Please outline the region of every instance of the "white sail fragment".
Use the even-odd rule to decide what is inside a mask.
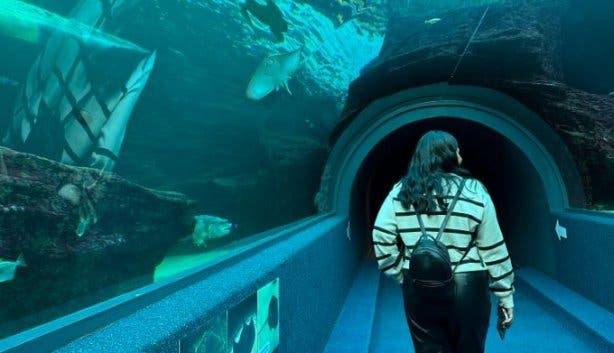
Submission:
[[[76,28],[94,28],[89,33],[81,31],[79,36],[59,30],[52,33],[32,67],[18,98],[9,129],[1,142],[15,149],[37,154],[69,164],[112,168],[120,150],[125,134],[125,130],[133,109],[147,81],[156,57],[155,53],[143,55],[144,50],[126,50],[134,47],[121,47],[128,42],[113,36],[96,38],[105,28],[113,29],[112,20],[135,4],[135,0],[81,0],[72,11],[70,21],[72,27],[77,22]]]

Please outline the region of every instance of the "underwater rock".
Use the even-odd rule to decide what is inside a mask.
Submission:
[[[610,202],[612,191],[611,181],[614,174],[614,121],[614,96],[593,94],[569,86],[556,81],[527,82],[508,80],[503,81],[495,80],[490,80],[481,85],[506,93],[515,98],[544,119],[557,133],[565,143],[574,159],[578,171],[582,178],[584,190],[586,196],[585,205],[571,205],[573,206],[598,208],[600,204]]]
[[[264,148],[264,152],[267,159],[277,167],[290,167],[300,165],[305,158],[311,155],[318,155],[326,152],[326,146],[322,141],[306,136],[267,132],[260,135],[260,141]]]
[[[0,147],[0,151],[7,173],[0,176],[0,206],[10,208],[7,212],[0,212],[0,258],[16,259],[21,253],[28,266],[17,268],[14,280],[0,283],[0,298],[13,298],[0,308],[0,322],[7,323],[35,313],[53,318],[55,307],[69,302],[72,309],[91,304],[150,283],[156,265],[161,262],[168,249],[180,239],[191,233],[194,227],[194,202],[182,194],[152,190],[133,184],[112,173],[102,173],[95,169],[70,166],[32,155]],[[89,222],[81,238],[76,233],[82,219],[87,216]],[[91,205],[80,207],[85,201]]]
[[[221,176],[212,178],[211,182],[218,186],[230,188],[254,187],[258,182],[259,171],[255,173],[241,174],[229,176]],[[263,171],[259,173],[264,173]]]
[[[610,181],[614,173],[614,119],[614,96],[583,91],[572,80],[566,81],[570,70],[565,64],[568,60],[565,50],[567,37],[561,34],[574,30],[564,17],[571,10],[564,1],[547,2],[511,2],[487,6],[461,7],[446,11],[430,13],[425,17],[406,12],[390,19],[384,43],[379,56],[363,69],[360,76],[350,85],[347,101],[339,122],[331,134],[330,143],[334,143],[343,131],[364,108],[377,99],[409,88],[443,82],[492,88],[513,97],[538,114],[560,135],[568,147],[582,176],[586,195],[585,205],[573,205],[583,207],[599,204],[601,195],[609,195]],[[316,201],[321,212],[329,207],[322,191]],[[429,16],[443,19],[434,26],[423,23]],[[585,33],[586,41],[593,43],[590,32]]]
[[[409,88],[439,82],[446,82],[462,84],[478,84],[487,79],[533,80],[539,78],[561,79],[562,66],[559,56],[560,15],[563,9],[550,3],[519,6],[515,4],[491,6],[457,70],[452,81],[450,78],[461,55],[487,7],[464,7],[440,13],[438,17],[446,19],[434,26],[424,25],[425,17],[412,15],[392,17],[389,22],[384,43],[378,57],[365,67],[358,78],[351,83],[346,104],[341,116],[342,120],[333,133],[332,138],[336,139],[344,127],[365,107],[373,100]]]
[[[81,191],[75,185],[71,184],[67,184],[63,186],[62,186],[58,192],[58,195],[63,198],[67,200],[76,206],[80,203],[81,195]]]
[[[298,0],[297,3],[302,4],[306,4],[313,8],[318,12],[329,18],[335,28],[342,26],[347,23],[354,21],[361,30],[372,34],[381,34],[385,28],[388,19],[388,15],[392,9],[388,4],[390,0],[340,0],[336,1],[322,0]],[[407,4],[407,0],[403,1]]]

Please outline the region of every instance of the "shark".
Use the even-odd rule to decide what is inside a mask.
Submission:
[[[292,93],[288,86],[288,82],[300,66],[301,62],[301,54],[303,47],[290,52],[269,56],[262,61],[253,74],[248,84],[246,91],[246,97],[252,100],[260,100],[274,91],[278,91],[282,87],[286,89],[290,95]]]
[[[148,53],[148,51],[129,41],[110,34],[81,22],[74,19],[69,19],[52,12],[20,0],[2,0],[0,3],[0,33],[13,38],[29,42],[40,44],[45,39],[44,32],[52,33],[58,31],[74,38],[87,46],[105,49],[111,48],[120,49],[124,49],[144,53]]]

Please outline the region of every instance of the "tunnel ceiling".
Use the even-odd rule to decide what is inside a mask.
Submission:
[[[479,154],[481,148],[502,148],[498,146],[487,146],[498,141],[490,137],[495,133],[511,143],[529,162],[538,173],[550,210],[556,210],[583,203],[583,189],[574,162],[562,141],[551,128],[518,102],[496,91],[475,87],[438,84],[404,91],[373,103],[359,115],[338,140],[331,154],[324,174],[320,192],[317,199],[320,210],[334,209],[343,213],[348,212],[352,193],[358,172],[374,149],[392,134],[411,124],[443,117],[448,118],[455,131],[464,137],[471,137],[465,144],[469,151]],[[410,150],[402,159],[407,163]],[[389,177],[396,179],[401,171]],[[479,167],[484,173],[489,169]],[[494,166],[489,172],[497,172]],[[493,164],[494,160],[485,162]]]
[[[367,235],[373,224],[384,199],[394,184],[406,174],[408,162],[419,138],[429,130],[446,130],[458,139],[463,159],[463,166],[468,169],[473,176],[484,183],[495,204],[500,225],[516,265],[530,265],[546,273],[554,273],[555,259],[551,244],[554,239],[552,235],[552,222],[545,192],[539,173],[522,150],[500,133],[480,123],[460,118],[451,118],[442,116],[422,120],[408,124],[389,134],[371,150],[359,169],[352,187],[350,218],[354,234],[359,238]],[[370,241],[364,241],[368,253]],[[529,234],[525,229],[532,229]]]

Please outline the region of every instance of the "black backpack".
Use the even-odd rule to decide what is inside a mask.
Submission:
[[[473,240],[462,257],[453,270],[447,247],[439,240],[452,213],[454,207],[464,187],[466,180],[464,177],[454,198],[448,207],[446,216],[438,232],[436,238],[426,232],[420,213],[416,213],[422,234],[410,256],[409,277],[416,293],[428,299],[443,300],[451,298],[454,293],[454,273],[457,267],[468,253],[472,246]]]

